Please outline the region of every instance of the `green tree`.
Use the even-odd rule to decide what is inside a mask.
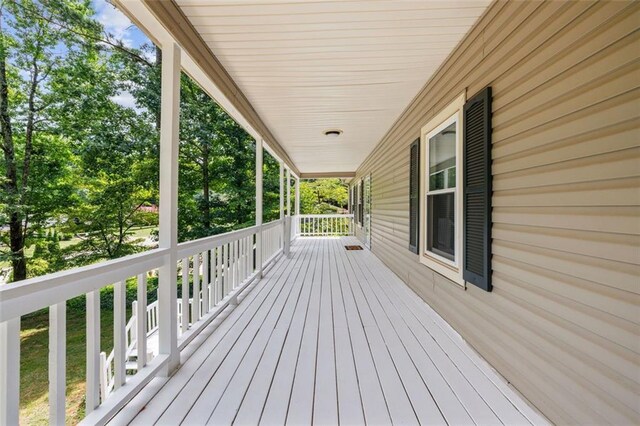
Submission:
[[[4,211],[1,216],[8,218],[8,252],[4,255],[11,260],[14,280],[21,280],[27,277],[27,265],[24,250],[33,229],[41,225],[45,218],[35,213],[51,209],[52,196],[61,195],[52,205],[60,207],[66,204],[68,193],[51,186],[66,171],[64,167],[55,177],[45,176],[47,182],[40,180],[34,171],[42,165],[38,162],[48,161],[48,156],[43,154],[46,143],[41,137],[51,123],[47,108],[55,101],[55,93],[50,86],[51,76],[60,62],[59,49],[67,50],[82,42],[77,34],[95,29],[89,17],[91,12],[88,2],[76,2],[57,0],[44,3],[33,0],[1,1],[0,6],[0,134],[4,159],[2,166],[2,198],[0,202]],[[63,16],[66,27],[52,25],[56,16]],[[44,200],[38,197],[40,190],[46,187],[52,191]]]
[[[181,241],[196,239],[252,225],[255,220],[255,144],[252,138],[199,86],[184,73],[181,77],[179,176],[179,197],[178,234]],[[128,65],[129,91],[134,94],[137,101],[145,110],[158,112],[160,105],[160,62],[153,64],[145,63],[130,57],[126,58]],[[160,52],[156,49],[155,58],[161,58]],[[152,47],[146,47],[147,54],[151,53]]]
[[[342,213],[348,208],[348,186],[340,179],[332,178],[330,179],[316,179],[302,180],[300,183],[300,208],[301,214],[321,214]]]

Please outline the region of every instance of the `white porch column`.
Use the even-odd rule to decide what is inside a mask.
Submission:
[[[256,140],[256,173],[256,221],[256,225],[259,229],[256,235],[256,269],[258,272],[258,279],[262,278],[263,272],[262,249],[262,233],[263,211],[263,142],[260,138]]]
[[[20,318],[16,318],[5,322],[0,322],[0,426],[17,425],[19,418],[20,365]]]
[[[291,174],[289,169],[287,167],[286,172],[286,211],[288,216],[292,216],[291,211],[290,195],[291,185]]]
[[[280,219],[284,219],[284,165],[282,159],[279,163],[279,201]]]
[[[161,373],[164,377],[171,375],[179,365],[179,354],[177,346],[177,221],[179,130],[180,69],[180,49],[174,42],[169,45],[162,45],[161,104],[160,165],[159,230],[159,248],[170,249],[164,260],[159,272],[158,292],[159,328],[159,355],[169,355],[169,361]]]

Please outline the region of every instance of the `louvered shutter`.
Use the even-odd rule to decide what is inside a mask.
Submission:
[[[420,179],[420,147],[420,139],[418,139],[410,145],[410,161],[409,184],[409,250],[417,254],[419,249],[419,207],[420,203],[419,199],[420,193],[419,183]]]
[[[463,276],[464,280],[487,291],[491,291],[491,197],[492,193],[491,152],[491,87],[487,87],[468,101],[464,107],[464,119],[463,196],[464,220],[463,243],[464,261]]]
[[[353,200],[353,187],[349,187],[349,209],[350,213],[353,213],[353,207],[354,209]]]
[[[364,189],[365,185],[364,182],[364,178],[361,182],[361,205],[360,220],[361,224],[365,225],[364,224],[364,208],[365,204]]]

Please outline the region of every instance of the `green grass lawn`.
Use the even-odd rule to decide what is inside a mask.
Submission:
[[[22,317],[21,323],[20,414],[20,423],[28,425],[47,425],[49,415],[48,388],[48,308]],[[83,419],[85,410],[86,331],[85,295],[67,302],[67,310],[66,373],[67,377],[66,404],[67,424],[77,424]],[[101,350],[109,354],[113,348],[113,287],[109,286],[101,289]],[[127,309],[127,321],[130,317],[132,301],[136,298],[137,281],[133,278],[127,281],[126,303]],[[157,277],[150,277],[147,283],[148,292],[147,297],[149,304],[156,299]],[[181,281],[178,277],[178,294],[181,294]]]
[[[21,322],[20,423],[31,425],[47,425],[49,415],[48,386],[48,309],[23,317]],[[84,416],[86,348],[85,313],[76,309],[68,309],[67,316],[67,377],[66,406],[67,424],[77,424]],[[101,348],[109,354],[113,345],[113,311],[109,309],[101,309]]]
[[[22,317],[21,321],[20,414],[20,423],[31,425],[48,424],[49,413],[48,390],[48,308]],[[67,324],[66,359],[67,371],[66,410],[67,424],[78,424],[84,416],[85,408],[86,331],[85,297],[81,296],[67,303]],[[101,288],[101,350],[109,354],[113,347],[113,287]],[[132,279],[127,281],[127,319],[131,314],[131,303],[136,297],[136,280]],[[136,228],[133,233],[134,238],[147,238],[156,227]],[[155,290],[157,286],[157,278],[149,278],[148,283],[148,302],[155,300]],[[62,247],[77,243],[78,239],[60,242]],[[26,253],[30,257],[33,253],[33,245]]]

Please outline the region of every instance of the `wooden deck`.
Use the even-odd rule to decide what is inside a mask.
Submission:
[[[113,424],[215,424],[264,425],[455,424],[545,424],[545,419],[529,406],[436,313],[406,286],[368,250],[346,251],[345,244],[359,244],[353,237],[341,238],[301,238],[293,245],[290,259],[280,259],[265,276],[226,317],[211,324],[182,353],[182,366],[171,379],[155,379],[112,420]]]

